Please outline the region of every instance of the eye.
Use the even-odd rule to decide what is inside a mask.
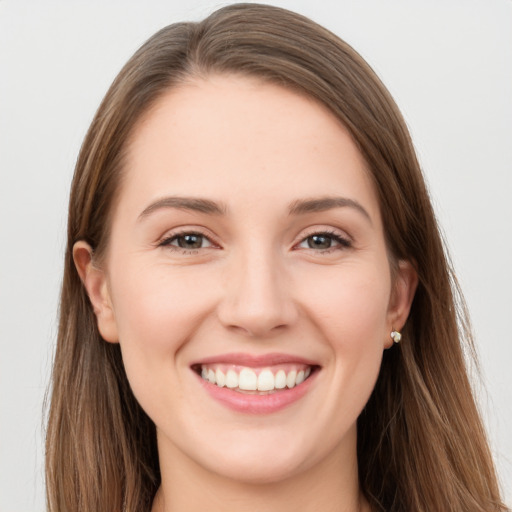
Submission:
[[[181,232],[173,235],[161,241],[159,246],[169,247],[178,249],[192,250],[205,248],[213,246],[212,242],[203,234],[195,232]]]
[[[314,233],[308,236],[300,242],[299,246],[300,248],[311,249],[321,252],[329,252],[333,250],[351,247],[351,243],[348,239],[343,237],[339,234],[334,232],[321,232],[317,233]]]

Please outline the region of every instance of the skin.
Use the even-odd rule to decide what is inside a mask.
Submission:
[[[153,511],[246,510],[350,511],[366,510],[367,505],[360,495],[357,476],[356,420],[375,386],[383,351],[393,345],[389,333],[405,324],[416,285],[416,276],[410,264],[401,261],[392,280],[377,196],[362,157],[345,128],[323,105],[286,89],[243,77],[212,76],[171,89],[139,123],[130,142],[125,178],[113,216],[111,241],[101,266],[91,259],[91,248],[83,241],[74,246],[75,263],[94,306],[101,334],[107,342],[120,343],[127,375],[137,400],[156,424],[163,483],[154,502]],[[307,393],[300,400],[280,411],[261,416],[231,410],[210,397],[190,367],[193,362],[232,351],[256,355],[278,352],[313,360],[321,367]],[[208,199],[224,205],[224,215],[157,206],[141,216],[148,206],[167,196]],[[335,196],[350,199],[365,210],[351,205],[310,212],[289,214],[289,208],[295,201]],[[182,233],[202,233],[198,248],[179,248]],[[324,244],[310,246],[314,233],[321,234]],[[335,235],[349,243],[336,242]]]

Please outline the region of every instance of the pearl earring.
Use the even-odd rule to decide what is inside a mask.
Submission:
[[[395,330],[393,330],[390,334],[391,337],[395,343],[399,343],[401,340],[402,336],[400,332]]]

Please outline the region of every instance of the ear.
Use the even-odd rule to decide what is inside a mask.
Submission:
[[[77,271],[90,299],[97,321],[99,331],[103,339],[108,342],[117,343],[118,339],[117,325],[110,295],[107,279],[104,271],[94,265],[92,248],[85,241],[77,241],[73,247],[73,258]]]
[[[417,273],[410,261],[400,260],[398,266],[395,276],[388,311],[388,331],[385,338],[385,348],[391,347],[393,343],[390,334],[392,330],[400,331],[406,323],[417,287],[418,283],[418,278]]]

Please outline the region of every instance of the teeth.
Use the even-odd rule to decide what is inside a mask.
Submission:
[[[239,380],[238,375],[234,370],[228,370],[227,374],[226,375],[226,379],[225,383],[226,387],[231,388],[237,388],[239,384]]]
[[[258,375],[257,386],[258,391],[267,391],[275,389],[275,379],[273,374],[269,369],[265,369]]]
[[[222,387],[224,387],[226,379],[226,378],[223,372],[219,369],[217,369],[215,373],[216,381],[217,386]]]
[[[296,380],[297,372],[294,370],[292,370],[292,371],[288,373],[286,380],[286,384],[288,388],[293,388],[296,384]]]
[[[278,389],[282,389],[286,387],[286,374],[283,370],[279,370],[276,375],[275,378],[275,388]]]
[[[243,368],[239,375],[239,383],[238,387],[242,390],[255,391],[257,388],[257,383],[258,379],[256,373],[252,370],[248,368]]]
[[[275,374],[270,368],[264,368],[260,370],[256,370],[246,367],[227,368],[222,365],[206,365],[201,367],[201,377],[205,380],[220,387],[226,387],[232,389],[238,389],[244,391],[259,391],[266,392],[288,388],[290,389],[302,383],[311,373],[311,366],[287,370],[280,367]]]

